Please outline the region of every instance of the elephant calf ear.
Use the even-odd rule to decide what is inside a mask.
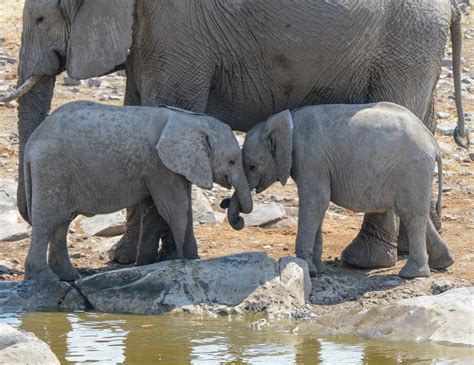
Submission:
[[[102,75],[112,70],[125,62],[132,42],[132,31],[134,4],[134,0],[83,0],[77,10],[72,14],[70,35],[68,44],[67,63],[66,67],[69,75],[76,79],[84,79]]]
[[[271,117],[266,121],[264,131],[264,137],[267,141],[277,168],[277,172],[279,180],[282,185],[285,185],[290,175],[292,160],[293,123],[290,111],[286,110]]]
[[[213,185],[213,177],[211,163],[210,138],[205,127],[205,123],[201,120],[204,117],[193,116],[189,116],[182,112],[172,112],[163,131],[156,147],[160,158],[166,167],[172,171],[183,176],[189,181],[202,188],[207,189],[211,189]]]

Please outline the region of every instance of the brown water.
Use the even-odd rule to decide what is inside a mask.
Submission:
[[[226,363],[239,364],[387,364],[474,364],[473,348],[414,342],[387,343],[347,337],[323,337],[313,332],[307,322],[291,320],[264,322],[258,327],[258,318],[205,317],[177,315],[148,316],[107,314],[90,312],[70,313],[31,312],[14,314],[0,314],[0,322],[10,324],[19,329],[31,332],[48,343],[63,364],[79,363],[108,364],[218,364]]]

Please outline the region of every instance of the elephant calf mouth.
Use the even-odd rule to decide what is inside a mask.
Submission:
[[[61,54],[61,52],[56,50],[54,51],[53,51],[57,58],[58,62],[58,70],[56,74],[58,74],[66,70],[66,64],[67,60],[65,55]]]

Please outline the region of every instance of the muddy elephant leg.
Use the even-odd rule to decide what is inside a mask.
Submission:
[[[322,237],[322,224],[321,224],[316,234],[313,249],[313,263],[319,274],[324,273],[325,269],[325,265],[322,259],[323,242]]]
[[[363,224],[358,236],[354,239],[350,245],[345,248],[341,255],[341,259],[348,265],[361,268],[389,267],[395,265],[397,261],[397,246],[396,242],[398,230],[398,220],[393,212],[391,211],[384,213],[369,213],[365,215]]]
[[[141,228],[136,260],[136,265],[139,266],[150,264],[157,262],[157,258],[159,242],[164,227],[167,225],[163,218],[159,214],[150,196],[140,203],[141,213]]]
[[[59,276],[60,280],[72,282],[80,278],[80,274],[78,272],[73,266],[70,260],[67,247],[67,233],[70,222],[66,222],[66,223],[59,225],[55,230],[51,238],[51,243],[48,258],[49,265],[53,272]]]

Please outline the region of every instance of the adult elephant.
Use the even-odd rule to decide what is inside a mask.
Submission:
[[[450,30],[453,42],[453,65],[460,136],[465,136],[460,89],[460,60],[461,42],[460,15],[454,0],[332,0],[322,1],[300,0],[100,0],[25,0],[22,41],[20,57],[18,89],[14,96],[19,96],[20,167],[22,162],[24,146],[29,136],[49,111],[56,75],[65,69],[72,78],[82,79],[103,75],[125,66],[127,77],[125,104],[150,106],[164,104],[206,113],[223,120],[236,130],[246,131],[273,113],[309,104],[336,103],[361,103],[389,101],[403,105],[416,114],[433,133],[435,128],[433,95]],[[396,259],[396,225],[392,215],[366,215],[361,233],[346,251],[347,262],[364,267],[393,265]],[[128,210],[127,232],[122,239],[116,254],[120,261],[134,261],[140,227],[138,208]],[[26,209],[22,168],[19,177],[18,208],[26,219]]]

